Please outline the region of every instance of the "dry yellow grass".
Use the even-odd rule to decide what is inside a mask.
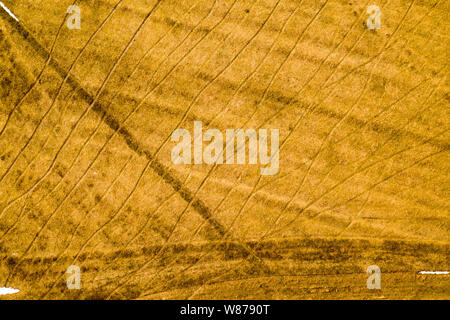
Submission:
[[[448,2],[436,0],[412,1],[400,0],[354,1],[250,0],[74,1],[82,9],[81,30],[66,29],[66,9],[73,1],[3,1],[5,5],[21,19],[19,25],[2,11],[0,19],[0,285],[21,289],[20,293],[3,298],[48,299],[211,299],[222,298],[259,299],[450,298],[450,276],[418,276],[420,270],[449,270],[449,155]],[[175,128],[192,129],[194,120],[201,120],[209,129],[280,128],[280,172],[273,176],[259,176],[259,165],[173,165],[170,156],[174,143],[166,140]],[[382,11],[382,29],[373,32],[366,28],[366,7],[376,3]],[[65,270],[71,265],[82,267],[82,290],[67,290]],[[367,290],[367,266],[378,265],[382,272],[382,290]]]

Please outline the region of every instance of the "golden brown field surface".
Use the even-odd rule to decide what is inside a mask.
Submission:
[[[19,23],[0,8],[0,286],[18,288],[20,292],[1,299],[446,299],[450,298],[450,275],[419,275],[422,270],[450,270],[449,63],[449,1],[383,0],[369,1],[313,0],[186,0],[18,1],[4,0],[4,4],[19,18]],[[194,121],[202,121],[204,129],[280,129],[279,170],[276,175],[260,175],[260,164],[181,165],[172,163],[171,152],[176,143],[169,138],[175,129],[184,128],[192,133]],[[81,267],[82,289],[68,291],[65,271],[71,264]],[[74,3],[81,8],[81,30],[68,30],[66,9]],[[368,290],[366,268],[372,264],[381,267],[381,290]],[[374,4],[381,8],[381,30],[367,29],[367,6]]]

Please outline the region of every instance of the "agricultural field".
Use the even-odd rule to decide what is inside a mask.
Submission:
[[[18,288],[20,292],[0,299],[450,299],[450,274],[424,275],[420,271],[450,271],[450,101],[448,80],[450,43],[449,1],[438,0],[184,0],[97,0],[23,1],[1,0],[14,17],[0,7],[0,287]],[[172,133],[179,128],[194,133],[194,121],[202,121],[203,130],[216,129],[222,133],[232,129],[279,131],[277,172],[263,176],[264,163],[174,163]],[[81,289],[68,290],[66,270],[77,265],[81,273]],[[369,289],[367,267],[376,265],[381,271],[381,289]],[[380,7],[381,28],[368,29],[369,5]],[[67,7],[79,6],[80,28],[68,28],[72,13]],[[243,151],[250,156],[250,138]],[[203,148],[210,144],[203,136]],[[225,139],[217,142],[226,149]]]

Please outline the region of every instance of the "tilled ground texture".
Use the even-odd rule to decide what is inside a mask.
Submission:
[[[21,292],[1,299],[449,299],[450,275],[420,275],[420,271],[450,270],[449,159],[449,105],[448,60],[449,44],[448,0],[379,0],[375,2],[330,0],[191,0],[9,1],[2,1],[17,17],[17,21],[0,8],[0,286],[17,288]],[[279,173],[262,177],[259,165],[175,165],[171,160],[171,132],[180,127],[192,132],[194,120],[202,121],[204,129],[280,129]],[[66,10],[71,4],[81,7],[81,30],[66,28]],[[66,288],[67,268],[72,265],[80,266],[82,283],[80,291]],[[374,4],[381,8],[381,30],[367,29],[367,6]],[[368,290],[366,269],[373,264],[381,268],[381,290]]]

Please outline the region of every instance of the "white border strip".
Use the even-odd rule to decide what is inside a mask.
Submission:
[[[0,6],[13,18],[18,22],[19,22],[19,19],[4,5],[0,0]]]
[[[4,287],[0,287],[0,296],[3,295],[14,294],[19,292],[20,290],[12,288]]]
[[[450,271],[420,271],[419,274],[427,274],[442,275],[450,274]]]

